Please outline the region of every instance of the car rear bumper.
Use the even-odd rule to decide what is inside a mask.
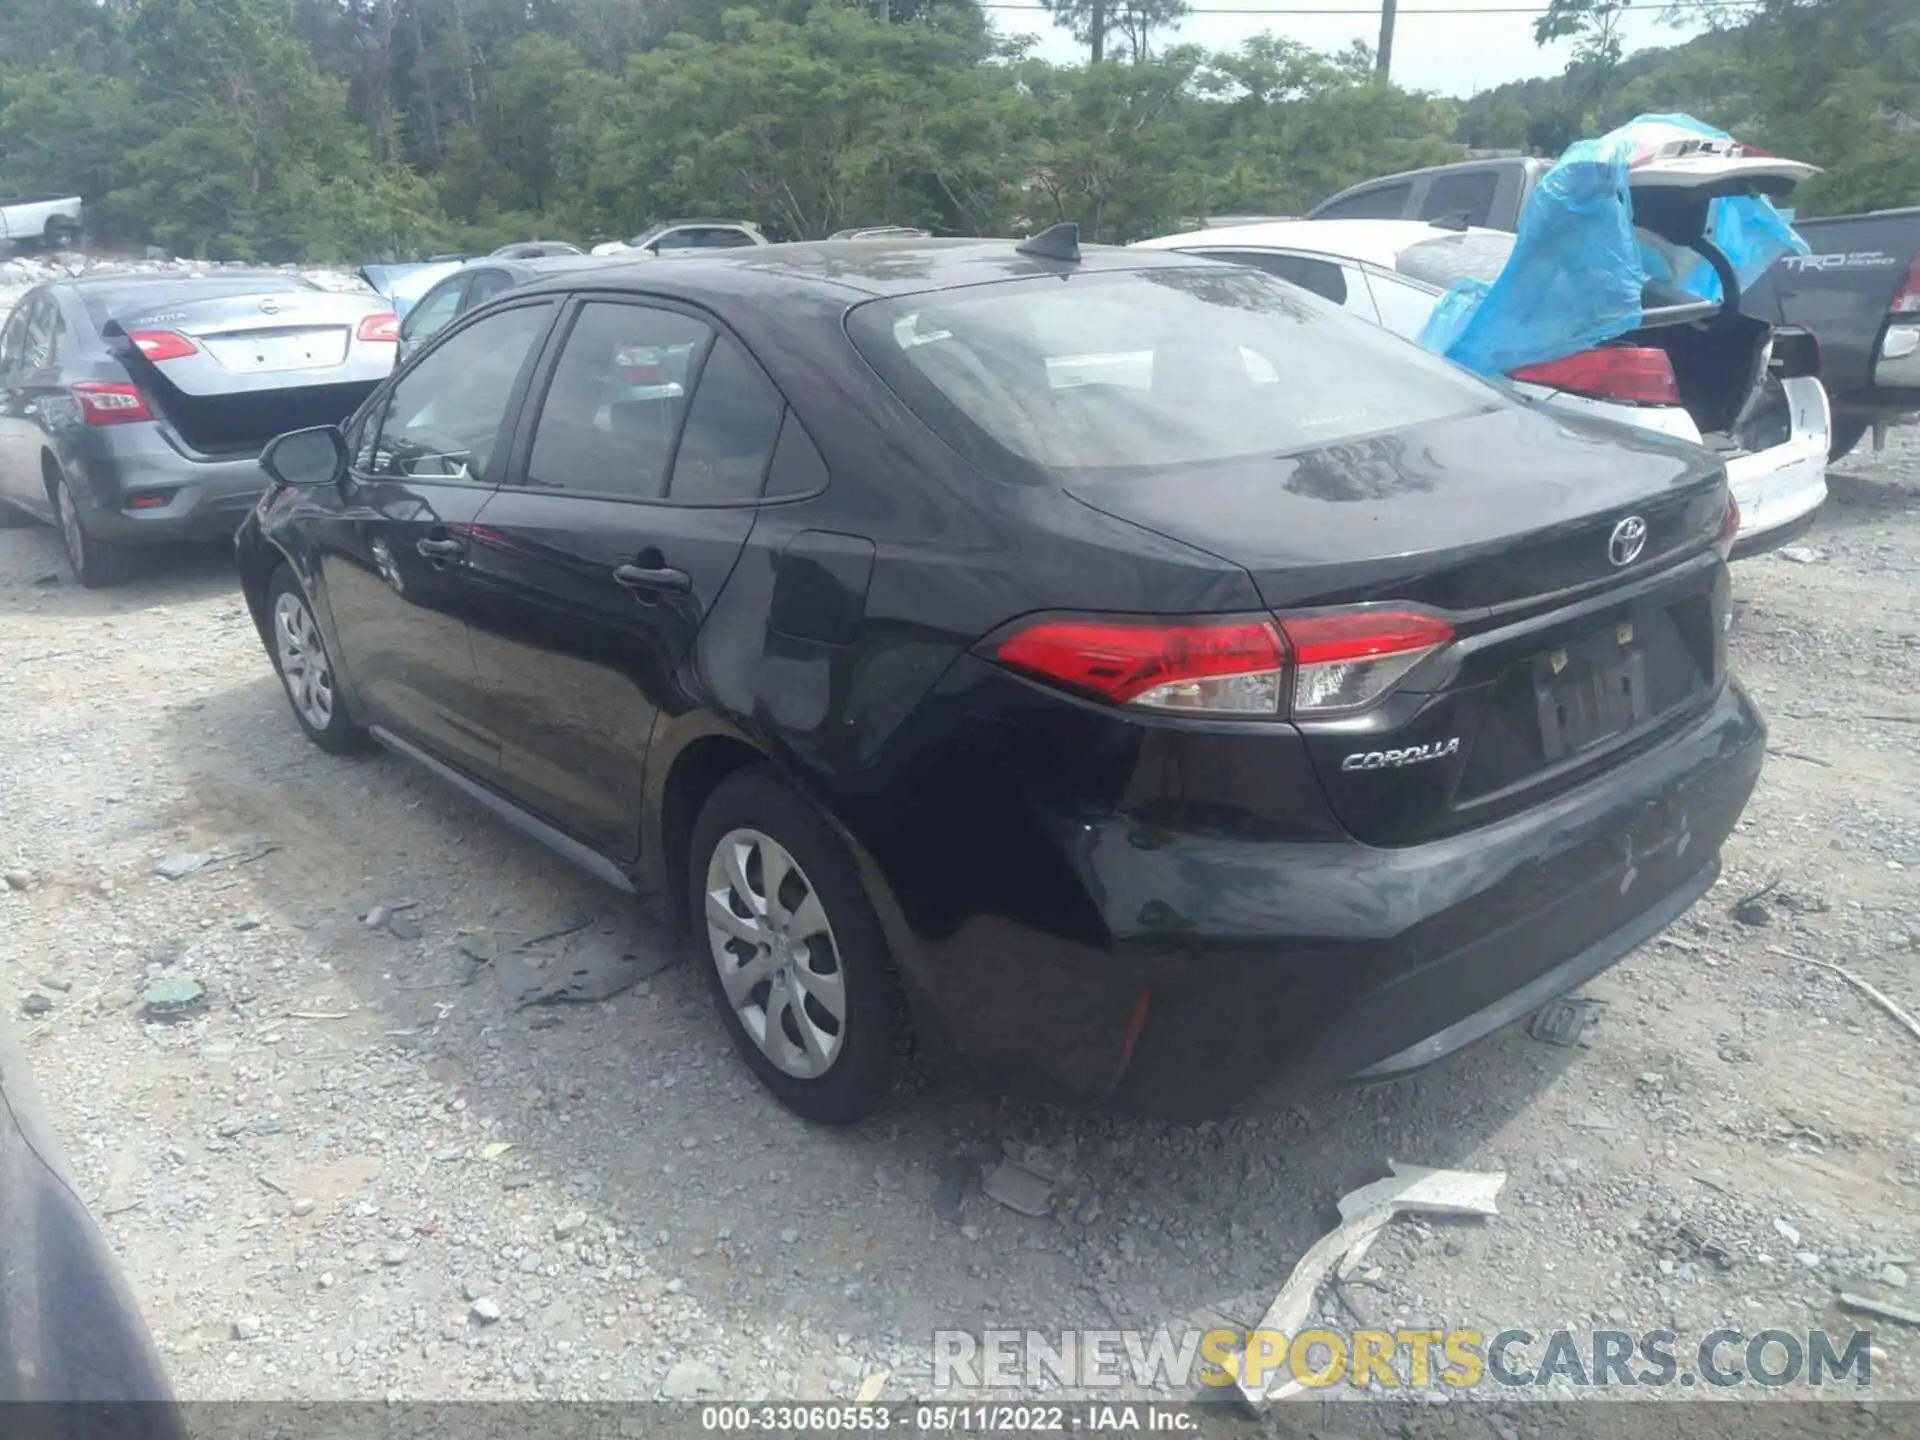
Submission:
[[[100,540],[125,546],[206,541],[230,538],[267,485],[255,455],[200,459],[181,454],[153,424],[103,428],[88,435],[77,465],[68,463],[68,475],[77,478],[76,491],[89,531]],[[136,508],[131,502],[145,498],[160,502]]]
[[[1830,406],[1823,387],[1816,379],[1801,378],[1784,381],[1790,412],[1790,437],[1781,445],[1732,457],[1727,462],[1729,486],[1740,506],[1740,527],[1736,540],[1735,556],[1756,554],[1784,543],[1805,529],[1827,498],[1826,474],[1831,440]]]
[[[1401,848],[1369,847],[1338,836],[1291,845],[1157,829],[1129,816],[1055,827],[1060,854],[1023,861],[1065,921],[1090,907],[1111,938],[1100,944],[1064,940],[1037,925],[977,911],[940,935],[917,934],[901,965],[953,1048],[1028,1089],[1170,1118],[1200,1118],[1351,1080],[1378,1080],[1426,1065],[1516,1019],[1609,966],[1683,913],[1714,879],[1719,853],[1755,786],[1764,755],[1765,725],[1745,694],[1733,685],[1654,750],[1542,805],[1471,832]],[[1005,849],[1030,853],[1031,841],[1009,828]]]

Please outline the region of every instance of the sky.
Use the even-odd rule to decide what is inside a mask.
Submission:
[[[1571,51],[1570,41],[1542,48],[1534,44],[1531,26],[1546,0],[1401,0],[1395,31],[1392,78],[1404,87],[1462,97],[1510,80],[1558,74],[1564,70]],[[1374,44],[1378,37],[1378,8],[1364,0],[1188,0],[1194,11],[1177,34],[1177,42],[1197,44],[1209,50],[1232,49],[1262,30],[1271,30],[1322,51],[1342,50],[1355,38]],[[1029,33],[1043,37],[1039,53],[1055,62],[1084,58],[1084,51],[1036,6],[1031,13],[1006,7],[1035,0],[1002,0],[988,9],[1003,34]],[[1658,4],[1649,4],[1644,13],[1627,15],[1622,27],[1627,50],[1674,44],[1698,32],[1699,26],[1679,28],[1658,21]],[[1307,9],[1349,9],[1359,13],[1338,15],[1287,13]],[[1469,13],[1497,7],[1529,12],[1501,14]],[[1261,14],[1212,13],[1208,11],[1265,11]]]

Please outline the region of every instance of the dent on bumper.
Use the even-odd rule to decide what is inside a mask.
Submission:
[[[960,1051],[1032,1087],[1170,1118],[1198,1118],[1355,1078],[1379,1079],[1469,1044],[1604,969],[1678,917],[1712,881],[1719,850],[1751,795],[1764,755],[1765,726],[1742,692],[1730,685],[1708,710],[1653,752],[1537,809],[1466,835],[1397,850],[1349,844],[1274,847],[1160,836],[1147,848],[1125,833],[1097,849],[1088,888],[1135,908],[1127,934],[1105,949],[1071,946],[978,916],[938,945],[981,994],[1005,997],[968,1020]]]
[[[268,485],[255,457],[215,461],[190,461],[157,436],[119,437],[83,459],[85,482],[79,489],[91,532],[101,538],[124,546],[218,539],[231,536]],[[127,499],[144,494],[164,494],[166,503],[143,509],[127,509]]]

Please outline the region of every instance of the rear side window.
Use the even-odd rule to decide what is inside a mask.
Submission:
[[[498,436],[523,365],[550,318],[551,305],[527,305],[492,314],[450,336],[407,371],[389,391],[367,470],[377,476],[481,482],[487,477]]]
[[[1401,218],[1411,195],[1411,182],[1404,181],[1361,191],[1315,210],[1312,219],[1390,219]]]
[[[724,336],[717,338],[698,381],[674,463],[669,494],[671,500],[692,503],[742,502],[760,498],[785,409],[782,399],[735,342]]]
[[[712,333],[706,325],[682,313],[647,306],[609,302],[590,302],[582,306],[567,338],[541,407],[525,481],[528,486],[633,499],[658,499],[664,494],[673,441],[685,413],[689,381]]]
[[[1395,270],[1413,279],[1445,289],[1462,279],[1492,281],[1502,272],[1513,249],[1516,237],[1509,233],[1484,233],[1480,234],[1444,234],[1415,244],[1400,252],[1396,259]]]
[[[1456,215],[1462,216],[1468,225],[1484,226],[1490,217],[1500,177],[1492,169],[1440,175],[1432,179],[1418,218],[1434,220]]]
[[[1264,459],[1425,423],[1497,403],[1492,388],[1371,325],[1255,270],[1206,267],[1050,276],[866,303],[849,316],[849,330],[861,352],[936,432],[993,474],[1030,483],[1168,472],[1244,459]]]

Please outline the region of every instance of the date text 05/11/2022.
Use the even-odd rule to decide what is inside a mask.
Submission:
[[[709,1405],[701,1410],[701,1428],[718,1433],[878,1433],[899,1431],[908,1434],[1191,1432],[1199,1429],[1199,1417],[1181,1408],[1118,1403],[1048,1404],[926,1404],[904,1407],[856,1403],[836,1405]]]

